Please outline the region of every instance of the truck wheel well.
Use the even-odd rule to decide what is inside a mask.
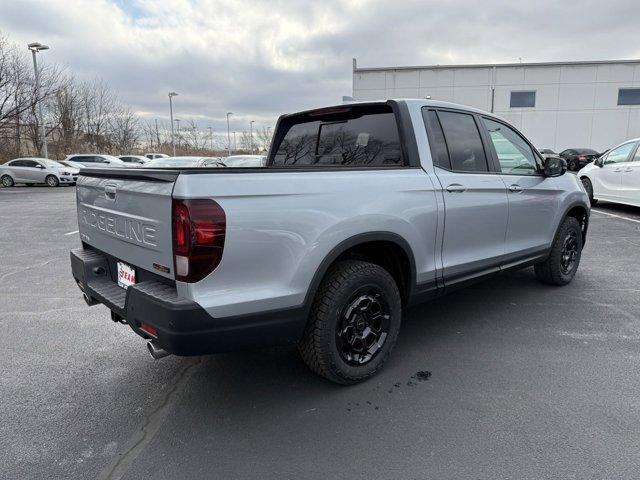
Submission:
[[[403,303],[406,303],[409,293],[409,289],[411,285],[411,264],[407,254],[403,248],[396,243],[389,241],[369,241],[351,247],[342,253],[335,259],[333,263],[350,259],[366,261],[378,265],[388,271],[396,281]]]
[[[580,206],[575,206],[568,211],[566,215],[568,217],[574,217],[579,222],[581,229],[582,235],[583,247],[586,240],[586,236],[588,225],[588,218],[587,211],[584,207]]]

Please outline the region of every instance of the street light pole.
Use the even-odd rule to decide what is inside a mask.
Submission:
[[[231,143],[230,134],[229,117],[234,113],[232,112],[227,112],[226,115],[227,124],[228,138],[228,156],[232,155],[231,154]]]
[[[43,154],[45,158],[48,158],[48,153],[46,133],[46,129],[44,123],[42,109],[42,101],[39,99],[40,83],[39,71],[37,65],[36,53],[40,51],[49,49],[49,47],[38,42],[28,44],[28,48],[32,53],[35,77],[35,92],[36,100],[38,103],[38,114],[42,132],[43,146]]]
[[[214,131],[212,127],[210,125],[208,128],[210,136],[210,150],[213,151],[213,133]]]
[[[250,121],[250,153],[253,154],[253,126],[254,120]]]
[[[237,150],[236,137],[236,133],[234,130],[233,135],[233,148],[235,152]]]
[[[174,158],[176,155],[175,141],[174,126],[173,112],[172,103],[172,97],[176,96],[179,94],[175,92],[169,92],[168,94],[170,107],[170,111],[171,131],[171,137],[173,153]]]
[[[181,135],[180,134],[180,119],[175,119],[176,127],[176,132],[178,139],[178,146],[180,146]],[[175,153],[175,143],[174,146],[174,157],[176,156]]]

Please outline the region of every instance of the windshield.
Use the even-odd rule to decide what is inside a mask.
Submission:
[[[159,158],[150,160],[143,165],[143,167],[148,168],[159,168],[192,167],[196,167],[198,163],[200,157],[189,157],[185,158],[175,157],[171,157],[167,158]]]
[[[221,159],[227,167],[262,167],[266,165],[266,156],[246,155],[248,156],[231,156]]]
[[[38,159],[39,162],[46,165],[50,167],[59,167],[61,164],[59,162],[47,159]]]
[[[594,150],[590,149],[576,149],[577,153],[579,154],[594,155],[598,155],[598,152]]]

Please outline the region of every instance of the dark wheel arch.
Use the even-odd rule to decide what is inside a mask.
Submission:
[[[589,213],[590,209],[585,204],[578,202],[574,202],[566,208],[564,213],[561,217],[556,230],[558,230],[562,224],[565,218],[569,216],[576,218],[581,227],[582,239],[582,245],[583,249],[586,242],[586,239],[589,221]]]
[[[416,264],[412,249],[406,240],[398,234],[391,232],[377,231],[354,235],[335,246],[325,257],[317,269],[314,275],[305,297],[305,312],[309,311],[322,280],[335,262],[352,258],[360,258],[359,255],[369,246],[374,245],[382,247],[386,245],[396,247],[396,252],[402,252],[406,263],[404,267],[390,272],[396,281],[404,303],[408,301],[414,293],[416,284]],[[382,264],[369,256],[364,256],[366,260],[389,269],[387,265]]]

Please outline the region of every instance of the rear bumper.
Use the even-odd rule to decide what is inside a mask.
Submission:
[[[146,339],[156,338],[139,329],[142,323],[153,326],[157,331],[157,343],[169,353],[184,356],[199,355],[276,345],[297,343],[302,336],[306,316],[302,307],[284,310],[231,317],[215,318],[208,314],[199,304],[179,297],[174,286],[159,281],[149,280],[130,286],[126,291],[113,282],[107,257],[97,251],[80,248],[71,251],[71,266],[74,279],[83,292],[88,305],[104,304],[116,315],[124,319],[134,332]]]

